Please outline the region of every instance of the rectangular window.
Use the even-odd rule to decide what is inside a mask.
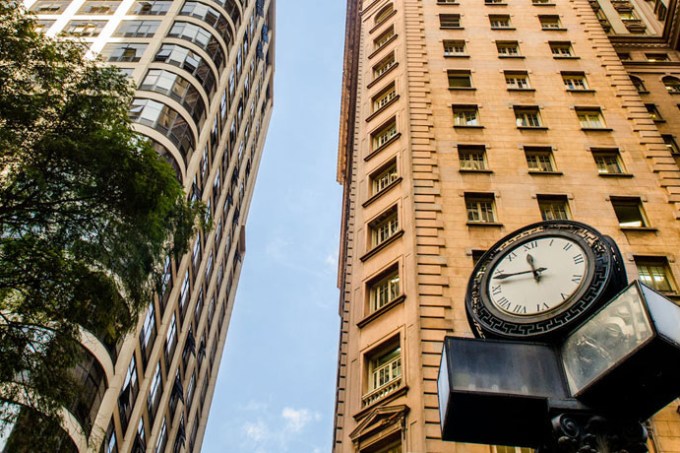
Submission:
[[[370,244],[371,248],[378,246],[389,239],[397,233],[399,229],[397,206],[393,206],[377,218],[368,224],[370,235]]]
[[[129,14],[134,15],[165,15],[169,10],[172,4],[172,0],[147,0],[145,1],[136,1],[129,11]]]
[[[458,145],[458,153],[460,166],[460,170],[467,171],[479,171],[488,169],[487,165],[485,149],[485,145]]]
[[[505,71],[504,75],[505,77],[506,86],[508,90],[527,90],[531,89],[529,81],[528,73],[524,71]]]
[[[394,27],[390,26],[386,31],[382,33],[373,41],[374,47],[374,51],[380,49],[386,44],[395,36]]]
[[[552,54],[554,58],[573,58],[574,56],[571,43],[569,42],[550,42],[549,44]]]
[[[76,37],[95,37],[99,35],[107,22],[105,21],[79,21],[77,20],[69,22],[61,33],[63,36]]]
[[[551,147],[524,147],[525,156],[527,163],[530,172],[555,172],[556,168],[554,162]]]
[[[102,51],[101,54],[104,59],[109,62],[136,62],[140,61],[142,56],[148,45],[146,44],[122,43],[113,43],[105,46]]]
[[[391,84],[375,96],[374,96],[372,100],[373,110],[375,112],[386,106],[388,104],[394,99],[396,98],[396,91],[395,84],[391,82]]]
[[[471,75],[470,71],[464,70],[449,70],[447,72],[449,87],[449,89],[468,89],[472,88]]]
[[[476,105],[456,105],[452,106],[454,121],[454,127],[475,127],[480,126],[479,118],[478,109]]]
[[[657,291],[662,292],[676,292],[676,285],[666,257],[635,257],[635,261],[639,276],[640,281],[644,284]]]
[[[72,2],[68,1],[60,1],[56,0],[54,1],[37,1],[30,9],[30,11],[37,14],[46,15],[54,15],[59,14],[65,10],[68,5]]]
[[[457,4],[457,1],[455,0],[437,0],[437,4]]]
[[[140,342],[143,356],[146,362],[150,354],[156,337],[156,329],[155,310],[153,302],[151,302],[148,307],[143,326],[140,335]]]
[[[601,129],[606,128],[605,122],[601,112],[598,108],[577,108],[576,112],[580,125],[582,129]]]
[[[375,150],[380,148],[388,143],[392,139],[397,135],[396,119],[392,119],[385,125],[371,135],[372,140],[372,149]]]
[[[513,57],[520,57],[519,45],[517,41],[504,41],[500,42],[496,42],[496,45],[499,57],[506,57],[504,58]]]
[[[569,220],[571,216],[566,196],[543,196],[539,195],[537,197],[539,208],[543,221],[560,220]]]
[[[167,426],[167,420],[164,418],[159,435],[157,440],[155,449],[155,453],[163,453],[167,444],[168,437]]]
[[[116,31],[114,32],[113,36],[118,37],[152,37],[155,33],[161,21],[152,20],[154,21],[144,20],[132,20],[130,21],[123,21]]]
[[[85,2],[78,12],[78,14],[89,15],[112,15],[120,5],[121,1],[108,1],[94,0],[90,0]]]
[[[593,155],[599,174],[624,174],[623,165],[618,150],[599,150],[593,151]]]
[[[368,383],[367,388],[368,393],[363,398],[364,407],[371,404],[387,395],[398,388],[401,384],[402,367],[401,358],[401,349],[399,343],[386,347],[368,356],[367,359]]]
[[[166,368],[170,368],[170,362],[172,361],[176,345],[177,345],[177,328],[176,315],[173,313],[168,330],[166,334],[165,351],[166,364]]]
[[[147,402],[147,406],[149,417],[153,420],[156,414],[161,397],[162,393],[162,383],[161,370],[160,363],[158,363],[153,377],[150,385],[148,397]]]
[[[484,1],[485,5],[501,5],[506,3],[502,0],[486,0]]]
[[[385,166],[381,168],[374,173],[370,175],[371,194],[374,195],[381,192],[387,188],[398,179],[397,167],[396,160],[393,160]]]
[[[550,3],[550,0],[532,0],[532,4],[535,5],[549,5],[553,3]]]
[[[495,206],[494,194],[465,194],[465,199],[467,214],[467,220],[471,223],[496,223]]]
[[[584,73],[570,72],[563,72],[561,73],[564,85],[567,90],[574,91],[579,91],[588,90],[589,86],[586,78]]]
[[[489,18],[491,29],[511,29],[510,15],[490,15]]]
[[[396,63],[394,52],[392,52],[386,57],[375,65],[373,68],[373,78],[376,79],[385,73],[393,67]]]
[[[461,21],[460,14],[439,14],[440,23],[440,27],[444,29],[461,29]]]
[[[656,122],[664,122],[664,120],[656,105],[654,104],[645,104],[645,107],[651,118]]]
[[[562,29],[562,27],[559,16],[555,15],[540,15],[539,20],[542,30],[558,30]]]
[[[465,40],[445,40],[443,42],[444,52],[444,56],[449,57],[466,56]]]
[[[674,135],[662,134],[661,136],[666,146],[671,153],[677,164],[680,168],[680,148],[677,143],[673,136]]]
[[[623,228],[629,227],[636,228],[647,227],[649,226],[645,216],[641,201],[639,198],[631,197],[611,197],[611,202],[617,218],[619,222],[619,226]]]
[[[516,126],[520,128],[535,128],[542,127],[542,124],[538,107],[532,106],[525,107],[513,107],[516,120]]]
[[[378,310],[401,296],[400,281],[399,273],[397,267],[387,272],[368,284],[369,310],[372,313]]]

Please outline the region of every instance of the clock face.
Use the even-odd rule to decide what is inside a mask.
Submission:
[[[519,244],[505,251],[490,269],[490,276],[487,282],[488,297],[495,308],[509,315],[521,317],[534,316],[552,311],[569,302],[582,286],[587,276],[589,256],[582,246],[575,240],[561,236],[546,236],[536,238]]]

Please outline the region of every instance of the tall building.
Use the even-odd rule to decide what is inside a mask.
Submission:
[[[193,239],[188,253],[179,260],[166,259],[162,286],[141,317],[135,333],[115,340],[102,333],[82,332],[83,360],[76,370],[87,390],[66,410],[63,429],[68,433],[61,445],[47,445],[45,451],[64,452],[200,452],[245,249],[245,224],[272,108],[274,45],[274,0],[25,0],[25,6],[37,16],[39,29],[49,36],[79,40],[89,47],[89,53],[126,72],[138,87],[130,113],[136,129],[150,139],[159,153],[171,163],[190,197],[203,200],[212,216],[213,228]],[[21,416],[17,425],[34,429]]]
[[[341,324],[333,452],[344,452],[469,452],[512,453],[516,447],[441,442],[436,384],[444,336],[472,336],[464,306],[466,287],[476,259],[503,236],[527,224],[550,219],[573,219],[587,223],[615,239],[622,251],[628,275],[678,300],[680,227],[679,116],[680,95],[679,10],[676,2],[648,0],[348,0],[338,171],[344,193],[339,274]],[[652,451],[680,452],[680,418],[676,402],[656,415],[649,424]]]

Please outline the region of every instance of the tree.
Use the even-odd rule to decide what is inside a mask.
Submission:
[[[85,58],[81,43],[53,40],[35,32],[33,19],[15,2],[0,2],[0,402],[17,401],[53,418],[76,398],[79,387],[71,371],[80,359],[79,332],[81,325],[109,344],[134,327],[140,310],[146,307],[159,280],[163,259],[170,254],[178,256],[184,253],[204,208],[188,201],[172,167],[159,156],[148,141],[132,129],[128,113],[134,90],[128,79],[116,69]],[[0,403],[0,427],[16,420],[16,411]]]

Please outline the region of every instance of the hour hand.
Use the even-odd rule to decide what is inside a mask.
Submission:
[[[540,275],[535,268],[533,256],[530,254],[526,254],[526,259],[531,268],[531,272],[533,273],[534,279],[538,282],[540,279]]]
[[[505,274],[500,274],[494,275],[493,279],[500,280],[502,280],[513,276],[532,273],[534,276],[539,275],[540,277],[540,273],[548,269],[544,267],[540,267],[540,268],[533,269],[531,270]]]

